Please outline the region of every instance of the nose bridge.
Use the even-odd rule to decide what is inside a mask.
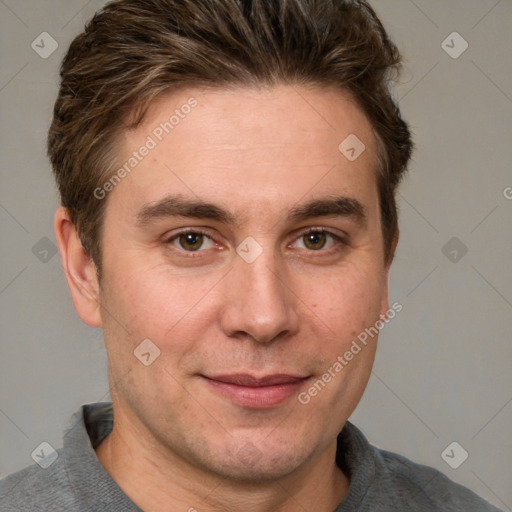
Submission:
[[[229,298],[224,308],[223,327],[227,335],[232,336],[247,334],[260,343],[270,342],[279,335],[285,333],[290,333],[296,330],[298,318],[292,293],[285,283],[285,278],[282,274],[282,268],[276,260],[273,249],[269,246],[255,245],[253,241],[249,241],[247,246],[240,244],[237,250],[238,255],[234,263],[234,267],[229,277]]]

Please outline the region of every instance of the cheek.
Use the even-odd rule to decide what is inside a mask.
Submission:
[[[326,341],[318,344],[315,356],[318,358],[317,377],[298,399],[300,403],[316,408],[318,414],[332,415],[332,411],[336,410],[339,418],[347,418],[359,402],[370,376],[375,354],[378,335],[368,335],[368,329],[379,319],[382,291],[382,279],[378,279],[379,271],[364,271],[354,266],[347,267],[344,271],[333,273],[329,280],[323,281],[323,285],[308,295],[308,305],[311,305],[310,324],[313,328],[315,337]]]
[[[301,287],[301,297],[307,297],[306,303],[317,318],[317,322],[321,322],[330,328],[331,332],[342,334],[343,338],[355,336],[369,325],[374,323],[379,317],[383,290],[383,281],[377,269],[365,269],[352,265],[348,265],[336,271],[330,270],[327,278],[303,279]]]
[[[140,343],[143,339],[148,338],[158,346],[177,353],[184,351],[193,343],[209,320],[205,315],[198,315],[198,311],[205,313],[209,310],[209,293],[220,278],[217,274],[204,274],[198,279],[193,279],[189,276],[181,276],[159,268],[145,268],[142,262],[130,262],[126,260],[123,265],[127,271],[123,272],[122,265],[105,274],[104,294],[102,294],[104,307],[104,330],[114,330],[117,334],[115,338],[118,344],[127,344],[127,338],[134,344]],[[137,272],[128,272],[128,268],[137,268]],[[182,336],[184,328],[187,336]]]

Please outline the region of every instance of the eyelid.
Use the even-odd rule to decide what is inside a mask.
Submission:
[[[348,238],[349,235],[345,232],[338,232],[334,229],[322,226],[310,226],[299,230],[299,236],[302,236],[311,232],[320,232],[328,234],[341,239]]]
[[[189,227],[176,232],[171,235],[164,236],[163,243],[172,245],[172,242],[179,237],[190,233],[194,234],[198,234],[210,239],[214,244],[218,245],[216,241],[210,233],[204,228]],[[203,252],[204,250],[191,251],[187,251],[183,249],[176,248],[178,251],[189,254],[195,254],[193,253]]]
[[[178,237],[178,236],[191,233],[203,235],[213,239],[212,235],[211,235],[210,231],[205,228],[192,226],[190,227],[181,229],[171,234],[165,234],[162,239],[166,242],[168,242]]]
[[[320,249],[316,251],[310,249],[309,252],[314,253],[327,253],[334,250],[339,249],[339,244],[344,245],[348,245],[348,236],[345,232],[343,235],[336,232],[330,229],[324,227],[318,226],[311,226],[300,231],[294,237],[293,242],[295,242],[302,237],[311,233],[322,233],[333,238],[337,243],[335,244],[337,247],[332,247],[328,249]]]

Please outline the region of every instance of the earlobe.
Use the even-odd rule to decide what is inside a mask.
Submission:
[[[83,247],[76,230],[70,219],[67,209],[61,206],[57,210],[54,217],[54,228],[64,272],[71,294],[74,306],[80,318],[87,324],[93,327],[101,327],[99,286],[95,264]]]

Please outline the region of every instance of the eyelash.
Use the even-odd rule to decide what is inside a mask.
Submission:
[[[340,251],[340,250],[348,245],[348,243],[343,237],[323,228],[313,227],[299,234],[299,235],[295,240],[301,239],[300,238],[313,233],[323,233],[332,238],[336,242],[335,246],[328,249],[310,250],[304,249],[311,253],[316,253],[329,254]],[[169,244],[172,245],[172,242],[183,235],[192,234],[197,234],[205,236],[209,238],[213,241],[213,238],[205,231],[199,228],[195,229],[186,229],[176,233],[165,240],[165,244]],[[201,250],[193,251],[187,251],[184,249],[175,248],[185,257],[194,258],[200,257]]]

